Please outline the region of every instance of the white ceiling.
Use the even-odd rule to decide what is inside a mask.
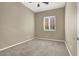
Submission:
[[[49,4],[47,5],[43,3],[39,2],[35,2],[30,3],[28,2],[22,2],[22,4],[23,4],[34,12],[39,12],[49,10],[53,9],[60,8],[65,6],[65,2],[49,2]],[[40,5],[40,7],[37,7],[37,4],[39,3]]]

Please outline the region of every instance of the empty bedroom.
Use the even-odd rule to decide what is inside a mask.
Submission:
[[[76,25],[77,7],[77,3],[75,2],[0,2],[0,56],[77,56],[77,49],[76,32]]]

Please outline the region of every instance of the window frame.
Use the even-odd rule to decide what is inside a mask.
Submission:
[[[47,16],[45,17],[44,17],[43,21],[43,25],[44,31],[56,31],[56,16]],[[54,20],[55,25],[54,23],[55,26],[55,29],[51,29],[51,25],[50,21],[52,17]],[[48,29],[45,28],[45,22],[47,18],[48,20]]]

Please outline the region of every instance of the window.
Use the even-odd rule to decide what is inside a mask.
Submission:
[[[48,17],[44,17],[43,25],[44,27],[43,26],[44,30],[45,31],[56,31],[56,17],[54,16],[46,16]]]

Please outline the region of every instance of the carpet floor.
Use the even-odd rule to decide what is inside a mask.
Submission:
[[[51,41],[47,40],[35,39],[32,40],[27,42],[16,46],[10,48],[0,52],[0,56],[69,56],[69,54],[65,45],[64,42]]]

